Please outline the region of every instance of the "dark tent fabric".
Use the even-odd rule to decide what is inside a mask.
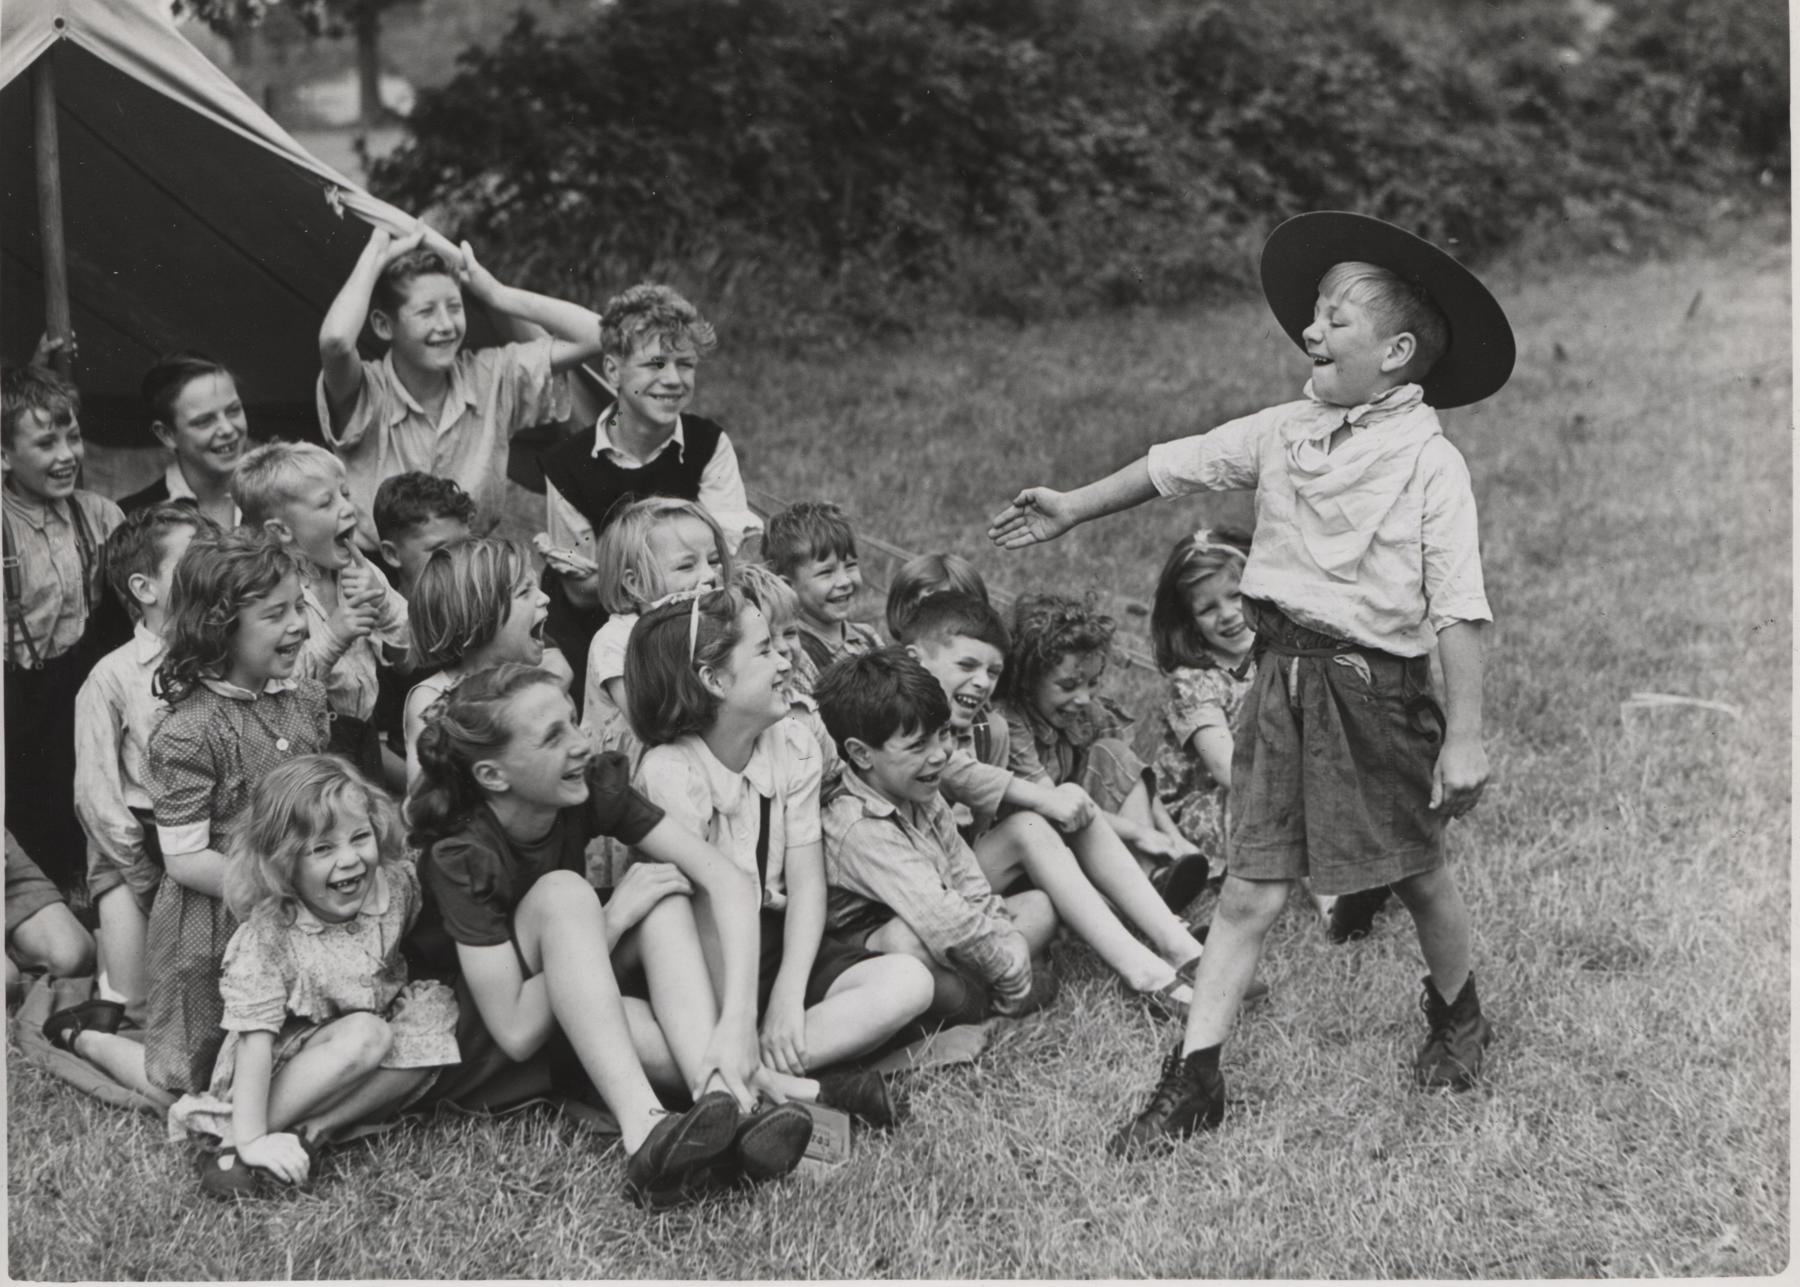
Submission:
[[[319,438],[313,405],[319,323],[375,224],[400,232],[415,222],[310,155],[144,0],[9,0],[0,11],[0,355],[15,363],[27,357],[44,325],[43,276],[37,214],[32,67],[49,58],[55,83],[68,272],[85,434],[104,445],[143,446],[150,442],[137,394],[142,376],[158,356],[183,346],[205,350],[235,372],[257,437]],[[471,346],[497,342],[487,318],[471,319]]]

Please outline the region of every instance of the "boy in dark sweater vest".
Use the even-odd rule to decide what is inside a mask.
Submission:
[[[550,567],[543,583],[552,600],[547,632],[578,672],[584,667],[588,642],[606,618],[591,563],[597,534],[628,501],[660,495],[698,502],[719,522],[733,551],[763,530],[761,520],[749,509],[733,444],[720,425],[684,412],[693,399],[698,363],[717,344],[713,329],[687,300],[665,285],[640,284],[609,300],[602,315],[602,374],[618,395],[601,413],[592,434],[572,435],[543,454]]]

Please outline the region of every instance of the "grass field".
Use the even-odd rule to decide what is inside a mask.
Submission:
[[[1389,912],[1366,943],[1333,948],[1297,900],[1273,935],[1263,971],[1274,990],[1226,1054],[1234,1108],[1223,1129],[1160,1160],[1120,1164],[1102,1142],[1147,1088],[1176,1027],[1147,1018],[1079,947],[1058,945],[1068,984],[1057,1008],[1005,1032],[978,1064],[915,1078],[915,1121],[889,1139],[866,1143],[827,1186],[798,1180],[744,1199],[653,1218],[621,1204],[619,1164],[568,1123],[540,1116],[401,1131],[342,1157],[317,1191],[226,1210],[196,1196],[186,1155],[149,1119],[102,1108],[12,1058],[8,1064],[9,1271],[28,1279],[771,1277],[1555,1277],[1773,1274],[1789,1258],[1791,424],[1788,230],[1781,225],[1672,262],[1544,279],[1496,275],[1522,343],[1518,375],[1494,403],[1446,417],[1476,479],[1492,603],[1486,726],[1495,782],[1453,836],[1454,864],[1477,919],[1477,971],[1499,1035],[1484,1088],[1465,1097],[1423,1096],[1408,1088],[1421,964],[1405,918]],[[700,407],[734,427],[751,481],[781,495],[840,497],[866,530],[915,549],[960,548],[1003,590],[1091,585],[1142,601],[1170,540],[1201,518],[1248,516],[1243,498],[1164,504],[1087,528],[1048,548],[1004,557],[982,543],[984,520],[1023,483],[1073,484],[1123,462],[1151,442],[1290,395],[1304,372],[1258,302],[1195,315],[1144,314],[1021,331],[955,332],[888,349],[776,363],[723,355],[707,372]],[[1619,703],[1641,689],[1731,702],[1741,719],[1678,708],[1626,724]],[[1155,685],[1128,675],[1118,690],[1143,703]]]

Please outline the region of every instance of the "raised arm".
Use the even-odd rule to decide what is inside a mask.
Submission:
[[[601,347],[599,315],[580,305],[502,284],[476,260],[470,244],[466,241],[461,244],[461,265],[459,276],[468,293],[492,311],[541,327],[555,339],[551,353],[551,370],[561,373],[598,355]]]
[[[357,345],[370,308],[374,287],[384,268],[396,257],[418,247],[424,239],[423,227],[397,240],[385,228],[374,229],[357,262],[327,312],[320,328],[319,342],[323,379],[334,431],[341,427],[354,405],[362,384],[362,367]]]
[[[1109,476],[1067,493],[1043,487],[1025,488],[992,521],[987,533],[991,541],[1005,549],[1018,549],[1055,539],[1079,524],[1142,504],[1158,495],[1145,458],[1141,457]]]

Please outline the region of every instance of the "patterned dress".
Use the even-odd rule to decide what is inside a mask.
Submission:
[[[248,803],[254,783],[286,759],[327,749],[330,725],[323,686],[315,680],[272,683],[261,695],[213,680],[205,680],[162,717],[150,735],[147,752],[148,785],[165,854],[193,852],[197,846],[223,851],[231,822]],[[175,1092],[197,1092],[206,1088],[222,1041],[219,971],[235,922],[220,900],[183,886],[165,874],[156,895],[147,931],[146,968],[149,979],[145,1041],[146,1074],[153,1083]],[[201,846],[192,843],[196,829],[205,829]]]
[[[273,1069],[278,1071],[327,1025],[351,1012],[377,1013],[387,1021],[394,1042],[381,1068],[400,1069],[435,1068],[460,1062],[456,1033],[458,1010],[454,992],[442,981],[409,981],[400,945],[422,907],[420,885],[409,861],[379,868],[359,915],[342,924],[322,921],[304,907],[273,900],[260,905],[230,938],[219,986],[225,1035],[206,1094],[185,1096],[170,1109],[171,1138],[188,1131],[217,1136],[232,1145],[232,1096],[237,1055],[244,1033],[275,1033]],[[428,1082],[413,1097],[426,1093]]]
[[[1164,728],[1153,765],[1158,795],[1183,835],[1218,863],[1224,858],[1226,813],[1229,783],[1216,782],[1190,744],[1196,732],[1213,727],[1232,729],[1254,675],[1254,663],[1247,663],[1241,677],[1218,666],[1176,668],[1169,676],[1169,687],[1162,711]]]

